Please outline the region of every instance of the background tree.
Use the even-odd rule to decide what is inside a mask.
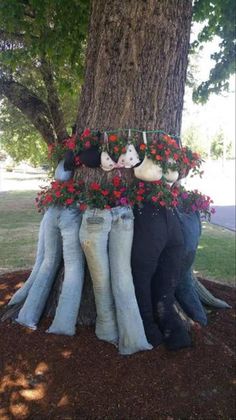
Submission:
[[[226,139],[222,129],[212,138],[211,145],[211,150],[210,148],[212,158],[215,159],[223,158],[224,159],[231,156],[232,148],[232,143],[228,143]]]

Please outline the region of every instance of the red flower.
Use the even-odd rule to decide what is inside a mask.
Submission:
[[[142,143],[142,145],[141,143],[139,147],[140,149],[141,150],[145,150],[146,148],[146,144]]]
[[[114,146],[114,151],[115,153],[119,152],[119,147],[118,146]]]
[[[85,148],[87,149],[91,147],[91,145],[90,141],[86,141],[84,145]]]
[[[75,156],[75,165],[78,166],[81,164],[80,157],[79,156]]]
[[[80,209],[81,211],[85,211],[87,207],[87,205],[83,203],[80,204]]]
[[[73,185],[69,185],[67,188],[67,191],[71,193],[75,192],[75,189]]]
[[[46,203],[49,203],[53,201],[53,199],[51,195],[47,195],[45,198]]]
[[[155,158],[157,158],[155,159],[160,161],[163,160],[162,156],[158,155],[157,154]]]
[[[136,199],[137,197],[137,201],[143,201],[144,199],[144,197],[140,195],[137,195]]]
[[[113,177],[112,182],[115,187],[118,187],[120,185],[120,181],[121,181],[119,177],[118,176],[114,176],[116,177]]]
[[[157,202],[158,201],[158,197],[156,196],[152,196],[151,198],[153,202]]]
[[[166,204],[166,202],[162,200],[161,199],[159,203],[161,206],[165,206]]]
[[[91,189],[96,191],[100,190],[100,184],[99,184],[95,182],[94,182],[92,183],[91,183],[90,187]]]
[[[67,149],[74,150],[75,150],[76,145],[76,141],[74,137],[72,138],[71,138],[66,141],[66,146],[69,148]]]
[[[91,134],[91,132],[89,128],[86,128],[81,135],[81,139],[86,138],[84,137],[89,137]]]
[[[55,194],[58,199],[61,195],[61,192],[60,191],[56,191]]]
[[[109,141],[113,142],[117,141],[117,137],[118,139],[117,135],[113,134],[109,136]]]
[[[109,191],[107,190],[102,190],[101,193],[103,196],[107,196],[109,193]]]
[[[120,198],[121,194],[121,192],[116,190],[114,190],[113,193],[116,198]]]
[[[73,203],[74,199],[73,198],[69,198],[67,199],[66,200],[66,204],[69,205]]]

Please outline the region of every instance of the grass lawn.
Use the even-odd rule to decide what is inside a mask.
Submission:
[[[222,283],[226,283],[230,285],[235,285],[235,232],[207,223],[203,223],[202,235],[200,241],[195,262],[195,273],[200,276],[210,280],[215,280]]]
[[[0,273],[14,271],[33,267],[36,250],[39,226],[42,216],[36,210],[34,205],[35,191],[12,191],[0,193]],[[235,233],[223,228],[206,223],[203,223],[202,234],[195,263],[195,273],[199,276],[212,280],[234,285],[235,271]]]
[[[37,211],[34,205],[34,199],[36,195],[36,191],[9,191],[0,194],[0,274],[11,271],[30,268],[33,266],[36,250],[39,226],[42,217]]]

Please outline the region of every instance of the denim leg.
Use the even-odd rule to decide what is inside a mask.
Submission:
[[[108,236],[111,229],[111,215],[109,210],[87,209],[83,216],[80,231],[80,237],[81,245],[84,251],[93,283],[97,315],[95,332],[98,338],[110,342],[118,342],[118,332],[115,309],[111,286],[109,261],[108,252]]]
[[[23,302],[26,298],[31,287],[34,281],[37,276],[38,272],[43,261],[44,255],[44,223],[46,219],[44,214],[44,216],[40,224],[38,239],[36,258],[32,271],[29,277],[20,289],[16,291],[16,292],[12,297],[9,302],[8,305],[12,305],[17,304]]]
[[[115,302],[117,320],[119,335],[119,352],[122,354],[131,354],[139,351],[151,349],[152,347],[147,341],[135,294],[131,269],[131,265],[130,261],[133,236],[133,213],[131,208],[119,207],[111,210],[112,218],[112,222],[111,231],[109,237],[109,255],[111,274],[112,289]]]
[[[82,217],[78,209],[71,208],[61,210],[59,226],[61,232],[63,244],[63,251],[64,267],[65,271],[64,275],[64,279],[54,319],[48,331],[50,333],[70,335],[75,335],[77,319],[80,305],[84,276],[84,257],[79,238],[79,231]]]
[[[67,181],[72,178],[73,174],[73,171],[65,171],[64,166],[65,161],[64,159],[59,162],[55,171],[55,176],[54,174],[55,180],[62,181]]]
[[[166,330],[172,330],[179,326],[181,322],[177,313],[174,308],[175,294],[176,287],[179,279],[181,260],[183,249],[181,245],[178,246],[168,247],[164,249],[159,259],[159,263],[158,268],[152,280],[152,292],[154,307],[154,312],[157,316],[160,327],[164,334]]]
[[[188,316],[195,321],[196,321],[203,325],[207,325],[207,319],[206,314],[194,286],[194,282],[192,276],[192,266],[194,262],[200,235],[201,235],[201,223],[199,215],[197,212],[189,214],[178,212],[181,227],[184,237],[184,255],[181,272],[180,279],[176,289],[176,298],[179,303]]]
[[[37,275],[36,279],[31,287],[25,302],[18,315],[17,322],[36,330],[36,326],[42,314],[57,271],[60,264],[62,252],[62,241],[60,231],[58,227],[58,223],[60,215],[61,208],[57,207],[50,207],[45,215],[44,227],[45,231],[44,241],[45,245],[45,253],[44,258]]]
[[[176,298],[182,308],[189,317],[195,321],[200,323],[202,325],[207,325],[207,317],[204,309],[197,292],[195,288],[195,284],[193,280],[192,273],[192,268],[191,265],[188,269],[182,272],[181,276],[180,281],[175,292]]]
[[[146,335],[148,342],[154,346],[159,345],[162,341],[162,335],[154,318],[152,302],[151,285],[152,278],[157,268],[159,256],[164,248],[167,240],[167,234],[166,219],[164,211],[158,212],[153,206],[146,203],[141,211],[134,209],[134,213],[135,217],[134,222],[134,233],[131,260],[133,278],[136,296]]]

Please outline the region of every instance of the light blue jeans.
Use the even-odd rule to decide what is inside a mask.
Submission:
[[[45,242],[44,238],[45,234],[44,223],[48,218],[48,216],[44,216],[41,222],[39,231],[38,240],[37,250],[35,263],[33,267],[32,271],[29,277],[22,287],[14,294],[8,304],[8,305],[12,305],[17,304],[23,302],[26,298],[30,289],[36,278],[39,270],[43,261],[45,253]],[[55,180],[62,181],[68,181],[73,175],[72,171],[64,171],[64,159],[59,162],[55,171]]]
[[[131,208],[127,207],[116,207],[109,210],[87,209],[83,216],[80,232],[80,237],[81,245],[85,253],[93,284],[97,312],[96,327],[95,331],[98,338],[113,343],[118,343],[119,351],[122,354],[131,354],[138,351],[151,349],[152,347],[147,341],[145,334],[143,325],[135,295],[130,263],[132,242],[133,238],[133,213]]]
[[[9,306],[15,304],[22,303],[26,298],[30,289],[36,278],[39,270],[44,258],[45,253],[44,238],[44,226],[46,219],[44,216],[40,224],[38,239],[37,250],[36,256],[35,263],[32,270],[30,275],[21,288],[18,290],[16,292],[12,297],[8,303]]]
[[[35,277],[29,289],[27,297],[18,315],[17,322],[35,330],[44,309],[49,294],[57,271],[59,267],[63,251],[65,271],[64,279],[54,319],[48,331],[50,333],[74,335],[79,308],[84,277],[84,258],[79,239],[79,232],[81,221],[81,215],[79,209],[75,208],[65,208],[57,206],[52,206],[46,212],[43,219],[43,248],[40,250],[44,252],[43,259]]]

